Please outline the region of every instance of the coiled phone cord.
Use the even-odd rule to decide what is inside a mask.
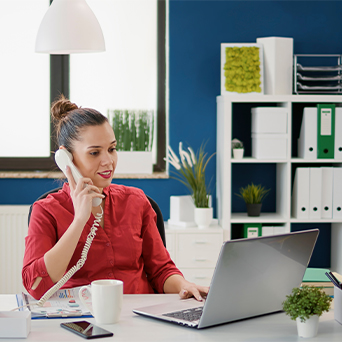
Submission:
[[[82,268],[85,263],[90,247],[95,236],[101,221],[103,215],[103,211],[100,205],[101,211],[102,212],[95,214],[95,219],[93,224],[88,235],[84,246],[81,255],[81,257],[76,264],[52,287],[45,293],[35,305],[39,306],[43,306],[46,301],[66,283],[78,270]]]

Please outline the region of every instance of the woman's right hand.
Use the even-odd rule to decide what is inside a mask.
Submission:
[[[69,166],[66,167],[66,173],[70,189],[70,193],[72,200],[76,217],[73,219],[79,221],[84,226],[89,219],[92,209],[92,202],[93,198],[98,197],[103,198],[105,197],[96,186],[94,186],[90,178],[81,178],[77,184],[76,183],[73,177],[71,170]]]

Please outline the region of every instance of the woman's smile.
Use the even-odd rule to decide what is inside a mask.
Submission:
[[[112,173],[112,171],[110,170],[106,170],[108,171],[98,172],[98,173],[100,176],[106,179],[110,178]]]

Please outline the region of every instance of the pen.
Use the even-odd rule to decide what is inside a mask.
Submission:
[[[325,272],[325,274],[334,285],[335,286],[341,289],[342,289],[341,286],[341,284],[337,281],[338,280],[334,277],[335,278],[331,277],[331,274],[327,272]]]

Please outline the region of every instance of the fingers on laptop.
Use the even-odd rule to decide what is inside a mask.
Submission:
[[[195,286],[191,287],[188,291],[187,289],[182,289],[179,295],[183,299],[194,297],[196,300],[201,301],[202,301],[204,296],[205,298],[207,294],[209,289],[210,288],[206,287],[194,285]]]
[[[198,297],[197,299],[196,297],[193,293],[188,291],[189,290],[181,290],[181,292],[179,294],[182,299],[186,299],[188,298],[195,297],[198,301]]]

